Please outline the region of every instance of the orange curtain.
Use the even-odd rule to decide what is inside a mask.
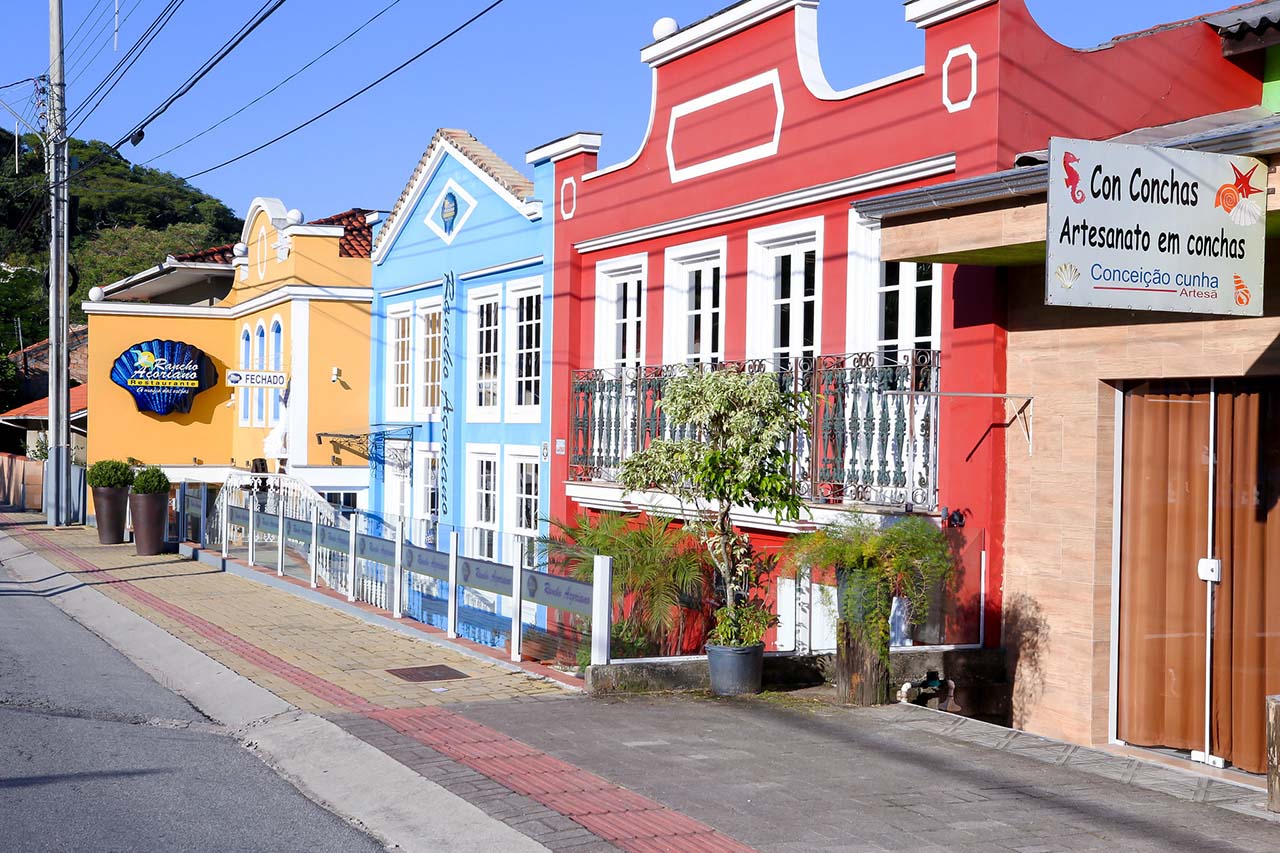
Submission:
[[[1205,642],[1205,584],[1197,579],[1196,558],[1208,552],[1210,399],[1207,388],[1183,383],[1168,383],[1158,386],[1143,385],[1126,395],[1122,507],[1117,735],[1135,745],[1196,749],[1204,748]]]
[[[1218,460],[1216,498],[1215,553],[1222,560],[1223,578],[1214,591],[1211,728],[1213,753],[1248,772],[1265,773],[1265,695],[1280,693],[1280,508],[1280,388],[1273,384],[1236,383],[1218,394]]]

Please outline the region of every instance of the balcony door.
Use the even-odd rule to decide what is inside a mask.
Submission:
[[[1125,743],[1183,751],[1198,761],[1220,766],[1230,764],[1252,773],[1266,772],[1264,696],[1280,691],[1280,387],[1277,381],[1230,380],[1226,381],[1143,383],[1125,394],[1123,439],[1116,736]]]

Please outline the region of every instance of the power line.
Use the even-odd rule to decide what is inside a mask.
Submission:
[[[188,181],[217,170],[257,153],[277,143],[321,119],[359,97],[423,57],[483,17],[506,0],[494,0],[489,5],[418,53],[351,95],[291,129],[256,147],[213,166],[183,178]]]
[[[69,88],[79,81],[84,74],[91,69],[94,63],[110,42],[105,39],[86,63],[82,64],[77,60],[73,60],[67,75],[74,73],[75,76],[70,78],[67,87]],[[141,4],[142,0],[135,0],[134,4],[128,10],[120,21],[120,26],[125,25]]]
[[[67,60],[67,64],[71,64],[86,52],[93,43],[94,39],[91,33],[93,29],[98,27],[112,7],[104,7],[92,27],[90,31],[86,31],[86,37],[74,54]],[[88,12],[67,43],[64,52],[71,53],[75,48],[76,37],[94,10],[106,1],[100,0],[96,5]]]
[[[41,78],[36,77],[29,77],[11,83],[0,85],[0,89],[6,89],[18,86],[24,84],[24,83],[35,82]]]
[[[80,106],[68,116],[67,123],[80,117],[75,129],[76,131],[97,108],[164,28],[184,2],[184,0],[170,0],[167,4],[134,44],[99,83]],[[91,107],[88,103],[100,94],[97,100]],[[81,114],[87,108],[88,112]]]
[[[183,147],[219,127],[258,103],[307,70],[339,47],[344,44],[402,1],[403,0],[393,0],[350,33],[305,64],[256,97],[239,108],[208,127],[181,142],[143,162],[141,165],[145,166]]]

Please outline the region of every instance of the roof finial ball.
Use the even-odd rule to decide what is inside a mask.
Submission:
[[[679,28],[677,21],[671,17],[662,17],[656,21],[653,27],[652,34],[655,41],[659,41],[675,34]]]
[[[295,208],[288,211],[286,215],[286,221],[289,226],[292,226],[302,224],[305,218],[303,214],[300,210]]]
[[[101,302],[105,297],[105,290],[100,286],[93,286],[88,293],[91,302]]]
[[[232,251],[234,257],[240,258],[247,257],[248,253],[248,247],[246,243],[242,242],[237,242],[233,247]]]

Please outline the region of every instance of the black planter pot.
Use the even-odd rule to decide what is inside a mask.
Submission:
[[[93,491],[95,520],[100,544],[108,545],[121,544],[124,540],[127,500],[129,496],[129,487],[93,487]]]
[[[741,647],[706,645],[712,695],[725,696],[756,694],[761,692],[764,644],[759,643],[751,646]]]
[[[169,495],[164,492],[154,494],[130,494],[129,499],[129,506],[132,517],[136,553],[140,556],[157,555],[163,553],[165,544],[164,537]]]

